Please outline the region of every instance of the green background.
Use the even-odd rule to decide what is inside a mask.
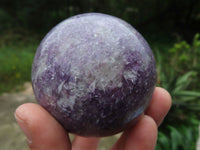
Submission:
[[[162,87],[168,90],[172,96],[173,102],[172,108],[163,123],[159,128],[158,139],[156,150],[195,150],[198,133],[198,127],[200,115],[200,34],[200,1],[196,0],[167,0],[163,1],[159,0],[72,0],[1,0],[0,5],[0,93],[1,95],[6,92],[22,91],[24,82],[30,81],[31,71],[31,67],[35,52],[41,40],[48,31],[59,22],[71,16],[82,13],[93,12],[99,12],[113,15],[125,20],[135,27],[146,39],[149,43],[156,57],[158,76],[157,85]],[[1,100],[0,103],[7,103]]]

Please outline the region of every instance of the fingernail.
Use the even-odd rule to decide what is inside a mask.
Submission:
[[[28,124],[20,115],[21,111],[20,113],[20,110],[17,109],[14,114],[14,116],[19,126],[27,138],[27,141],[30,145],[32,143],[31,136],[31,135],[28,129]]]

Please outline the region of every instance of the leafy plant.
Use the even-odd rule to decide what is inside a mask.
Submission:
[[[1,47],[0,48],[0,65],[1,63],[0,72],[0,93],[7,92],[11,90],[15,89],[15,87],[27,81],[30,81],[31,73],[30,75],[31,71],[32,61],[34,56],[34,52],[36,49],[36,45],[34,44],[28,46],[18,47],[11,46]]]
[[[156,51],[157,67],[158,76],[158,80],[157,84],[168,90],[171,95],[173,99],[173,105],[177,107],[185,107],[185,109],[190,109],[196,111],[200,111],[200,91],[195,89],[199,84],[194,84],[198,79],[199,74],[198,69],[198,64],[200,68],[200,60],[197,56],[200,55],[200,40],[198,40],[200,36],[199,34],[196,34],[192,46],[188,44],[185,42],[180,42],[170,49],[171,54],[173,50],[174,55],[170,57],[169,56],[167,61],[172,65],[170,65],[162,60],[164,60],[163,55],[161,55],[159,51]],[[179,52],[182,51],[188,55],[187,62],[188,63],[182,62],[182,56],[183,54]],[[196,62],[190,67],[190,62],[194,62],[192,61]],[[177,59],[177,63],[173,62]],[[195,51],[192,53],[191,55],[191,51]],[[197,60],[199,63],[196,63]],[[183,70],[180,72],[178,71]],[[188,65],[186,66],[183,65]],[[185,68],[182,67],[184,66]],[[176,68],[181,68],[179,69]]]
[[[196,133],[198,132],[198,128],[194,128],[193,126],[189,126],[181,125],[177,128],[176,126],[167,125],[166,131],[168,132],[168,133],[161,131],[158,134],[158,143],[156,149],[157,150],[194,150],[196,146],[196,140],[198,135]],[[194,121],[196,122],[195,125],[198,125],[198,121]]]
[[[174,47],[169,50],[170,54],[170,65],[173,66],[173,67],[175,71],[178,75],[182,75],[190,71],[195,71],[197,75],[195,76],[197,77],[193,80],[193,84],[195,82],[200,82],[200,79],[196,76],[200,76],[200,38],[200,34],[196,34],[194,37],[193,42],[192,44],[187,43],[186,41],[182,41],[174,44]],[[195,89],[200,89],[200,88],[199,84],[195,84],[191,86],[191,89],[197,88]]]
[[[160,128],[156,150],[179,150],[177,149],[184,150],[191,150],[195,149],[196,142],[198,134],[198,125],[199,121],[198,120],[200,109],[200,92],[197,87],[195,82],[198,80],[199,73],[198,70],[198,63],[193,63],[194,59],[199,62],[200,60],[193,55],[198,55],[200,49],[199,45],[200,41],[198,40],[199,36],[198,33],[194,39],[192,46],[185,42],[180,42],[173,47],[170,51],[170,57],[165,58],[158,50],[156,53],[157,64],[158,80],[157,85],[162,87],[168,90],[172,97],[172,105],[171,109],[166,118],[163,124]],[[187,57],[183,59],[183,54]],[[192,63],[192,67],[190,67],[190,63]]]

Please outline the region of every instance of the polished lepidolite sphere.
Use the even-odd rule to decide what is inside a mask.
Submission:
[[[32,67],[32,82],[35,95],[40,105],[44,107],[52,116],[54,116],[67,131],[73,133],[83,136],[108,136],[119,132],[133,125],[146,108],[150,102],[156,81],[156,70],[155,59],[149,46],[143,37],[131,25],[120,19],[109,15],[97,13],[87,13],[68,18],[56,26],[47,34],[38,47]]]

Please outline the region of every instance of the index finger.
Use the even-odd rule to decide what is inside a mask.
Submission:
[[[159,87],[156,87],[153,94],[151,102],[145,113],[147,115],[151,116],[154,120],[158,126],[159,126],[167,114],[171,106],[171,97],[169,93],[164,89]]]

